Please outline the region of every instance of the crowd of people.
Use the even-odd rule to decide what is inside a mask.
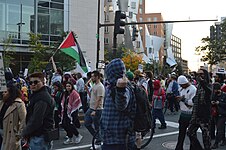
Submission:
[[[2,150],[13,149],[21,149],[22,146],[28,146],[32,150],[52,149],[53,145],[52,140],[55,140],[56,133],[61,127],[66,133],[66,139],[63,144],[79,144],[84,137],[78,132],[81,125],[79,118],[79,112],[84,112],[84,125],[91,136],[95,136],[95,148],[102,148],[102,150],[123,150],[121,149],[135,150],[140,148],[137,144],[137,135],[135,131],[128,130],[133,126],[133,118],[127,114],[136,113],[136,102],[134,90],[130,88],[130,83],[136,84],[144,89],[147,95],[152,114],[153,130],[155,131],[157,118],[161,124],[158,129],[163,130],[167,128],[167,125],[163,111],[165,107],[165,101],[168,101],[168,109],[170,115],[179,114],[179,134],[175,150],[183,150],[184,140],[187,135],[190,140],[190,150],[206,150],[215,149],[226,144],[225,134],[226,112],[226,99],[225,86],[218,78],[212,79],[209,72],[204,69],[199,69],[196,74],[188,75],[179,75],[172,73],[165,77],[162,75],[153,76],[152,71],[147,71],[143,72],[139,70],[132,72],[126,69],[123,61],[118,58],[112,60],[106,67],[103,74],[97,70],[87,73],[85,77],[79,72],[64,72],[59,68],[57,68],[53,58],[51,58],[54,73],[51,78],[42,72],[36,72],[31,74],[25,79],[21,74],[14,78],[11,72],[5,72],[7,84],[7,90],[3,92],[3,96],[0,102],[0,141]],[[196,133],[199,128],[202,130],[203,144],[200,144]],[[214,140],[213,144],[210,140]]]

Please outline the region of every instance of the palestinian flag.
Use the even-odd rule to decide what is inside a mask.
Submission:
[[[79,45],[77,41],[74,36],[73,32],[70,32],[65,39],[61,44],[58,49],[59,49],[63,52],[71,57],[77,61],[77,66],[76,70],[82,71],[84,71],[80,73],[84,74],[82,73],[86,73],[88,72],[88,68],[86,64],[86,62]]]

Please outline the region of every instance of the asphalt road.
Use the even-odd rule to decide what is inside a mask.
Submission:
[[[167,122],[167,129],[163,129],[161,130],[156,128],[156,131],[154,135],[152,140],[148,146],[143,149],[146,150],[170,150],[175,149],[176,141],[177,143],[178,131],[178,124],[177,122],[179,117],[179,113],[174,115],[170,114],[171,115],[167,114],[165,115],[165,119]],[[92,137],[89,133],[87,129],[86,129],[83,124],[79,130],[80,133],[83,137],[82,142],[78,144],[64,145],[63,142],[66,135],[64,131],[62,129],[61,133],[60,140],[56,141],[54,141],[54,144],[53,149],[58,150],[89,150],[91,146]],[[184,150],[188,150],[189,148],[189,141],[188,137],[186,137],[184,145]],[[198,131],[198,137],[201,142],[202,142],[202,138],[201,133],[202,132]],[[221,150],[226,149],[226,146],[221,146],[216,150]],[[160,124],[158,120],[157,121],[157,127],[161,125]]]

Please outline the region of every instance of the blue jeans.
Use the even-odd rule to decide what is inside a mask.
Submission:
[[[153,119],[153,124],[155,129],[156,125],[156,119],[158,118],[162,126],[166,126],[166,124],[163,112],[162,113],[162,109],[153,109],[152,111]]]
[[[39,137],[35,136],[30,138],[29,142],[29,146],[30,150],[49,150],[53,147],[52,146],[51,142],[45,142],[44,137],[43,135]]]
[[[91,114],[93,111],[93,110],[89,108],[85,114],[85,116],[84,120],[85,120],[84,124],[85,126],[92,135],[93,136],[95,136],[96,133],[99,135],[96,135],[96,140],[97,138],[96,143],[99,144],[101,142],[100,133],[97,133],[99,131],[100,123],[100,119],[102,111],[103,110],[96,110],[96,112],[95,116],[91,116]],[[94,124],[94,129],[92,125],[92,124]]]

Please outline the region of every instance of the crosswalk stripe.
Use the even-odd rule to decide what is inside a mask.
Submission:
[[[86,144],[88,145],[74,146],[65,148],[55,149],[58,150],[75,150],[83,148],[88,148],[92,146],[91,144]],[[175,132],[170,132],[159,134],[154,135],[153,138],[157,138],[161,137],[168,136],[172,135],[177,134],[180,132],[178,131],[173,131]],[[178,128],[179,126],[179,124],[175,122],[170,121],[166,121],[167,126],[175,128]],[[158,124],[161,124],[158,119],[157,121],[156,119],[156,123]],[[200,128],[198,131],[199,132],[201,132]],[[150,137],[145,137],[145,139],[149,138]]]

